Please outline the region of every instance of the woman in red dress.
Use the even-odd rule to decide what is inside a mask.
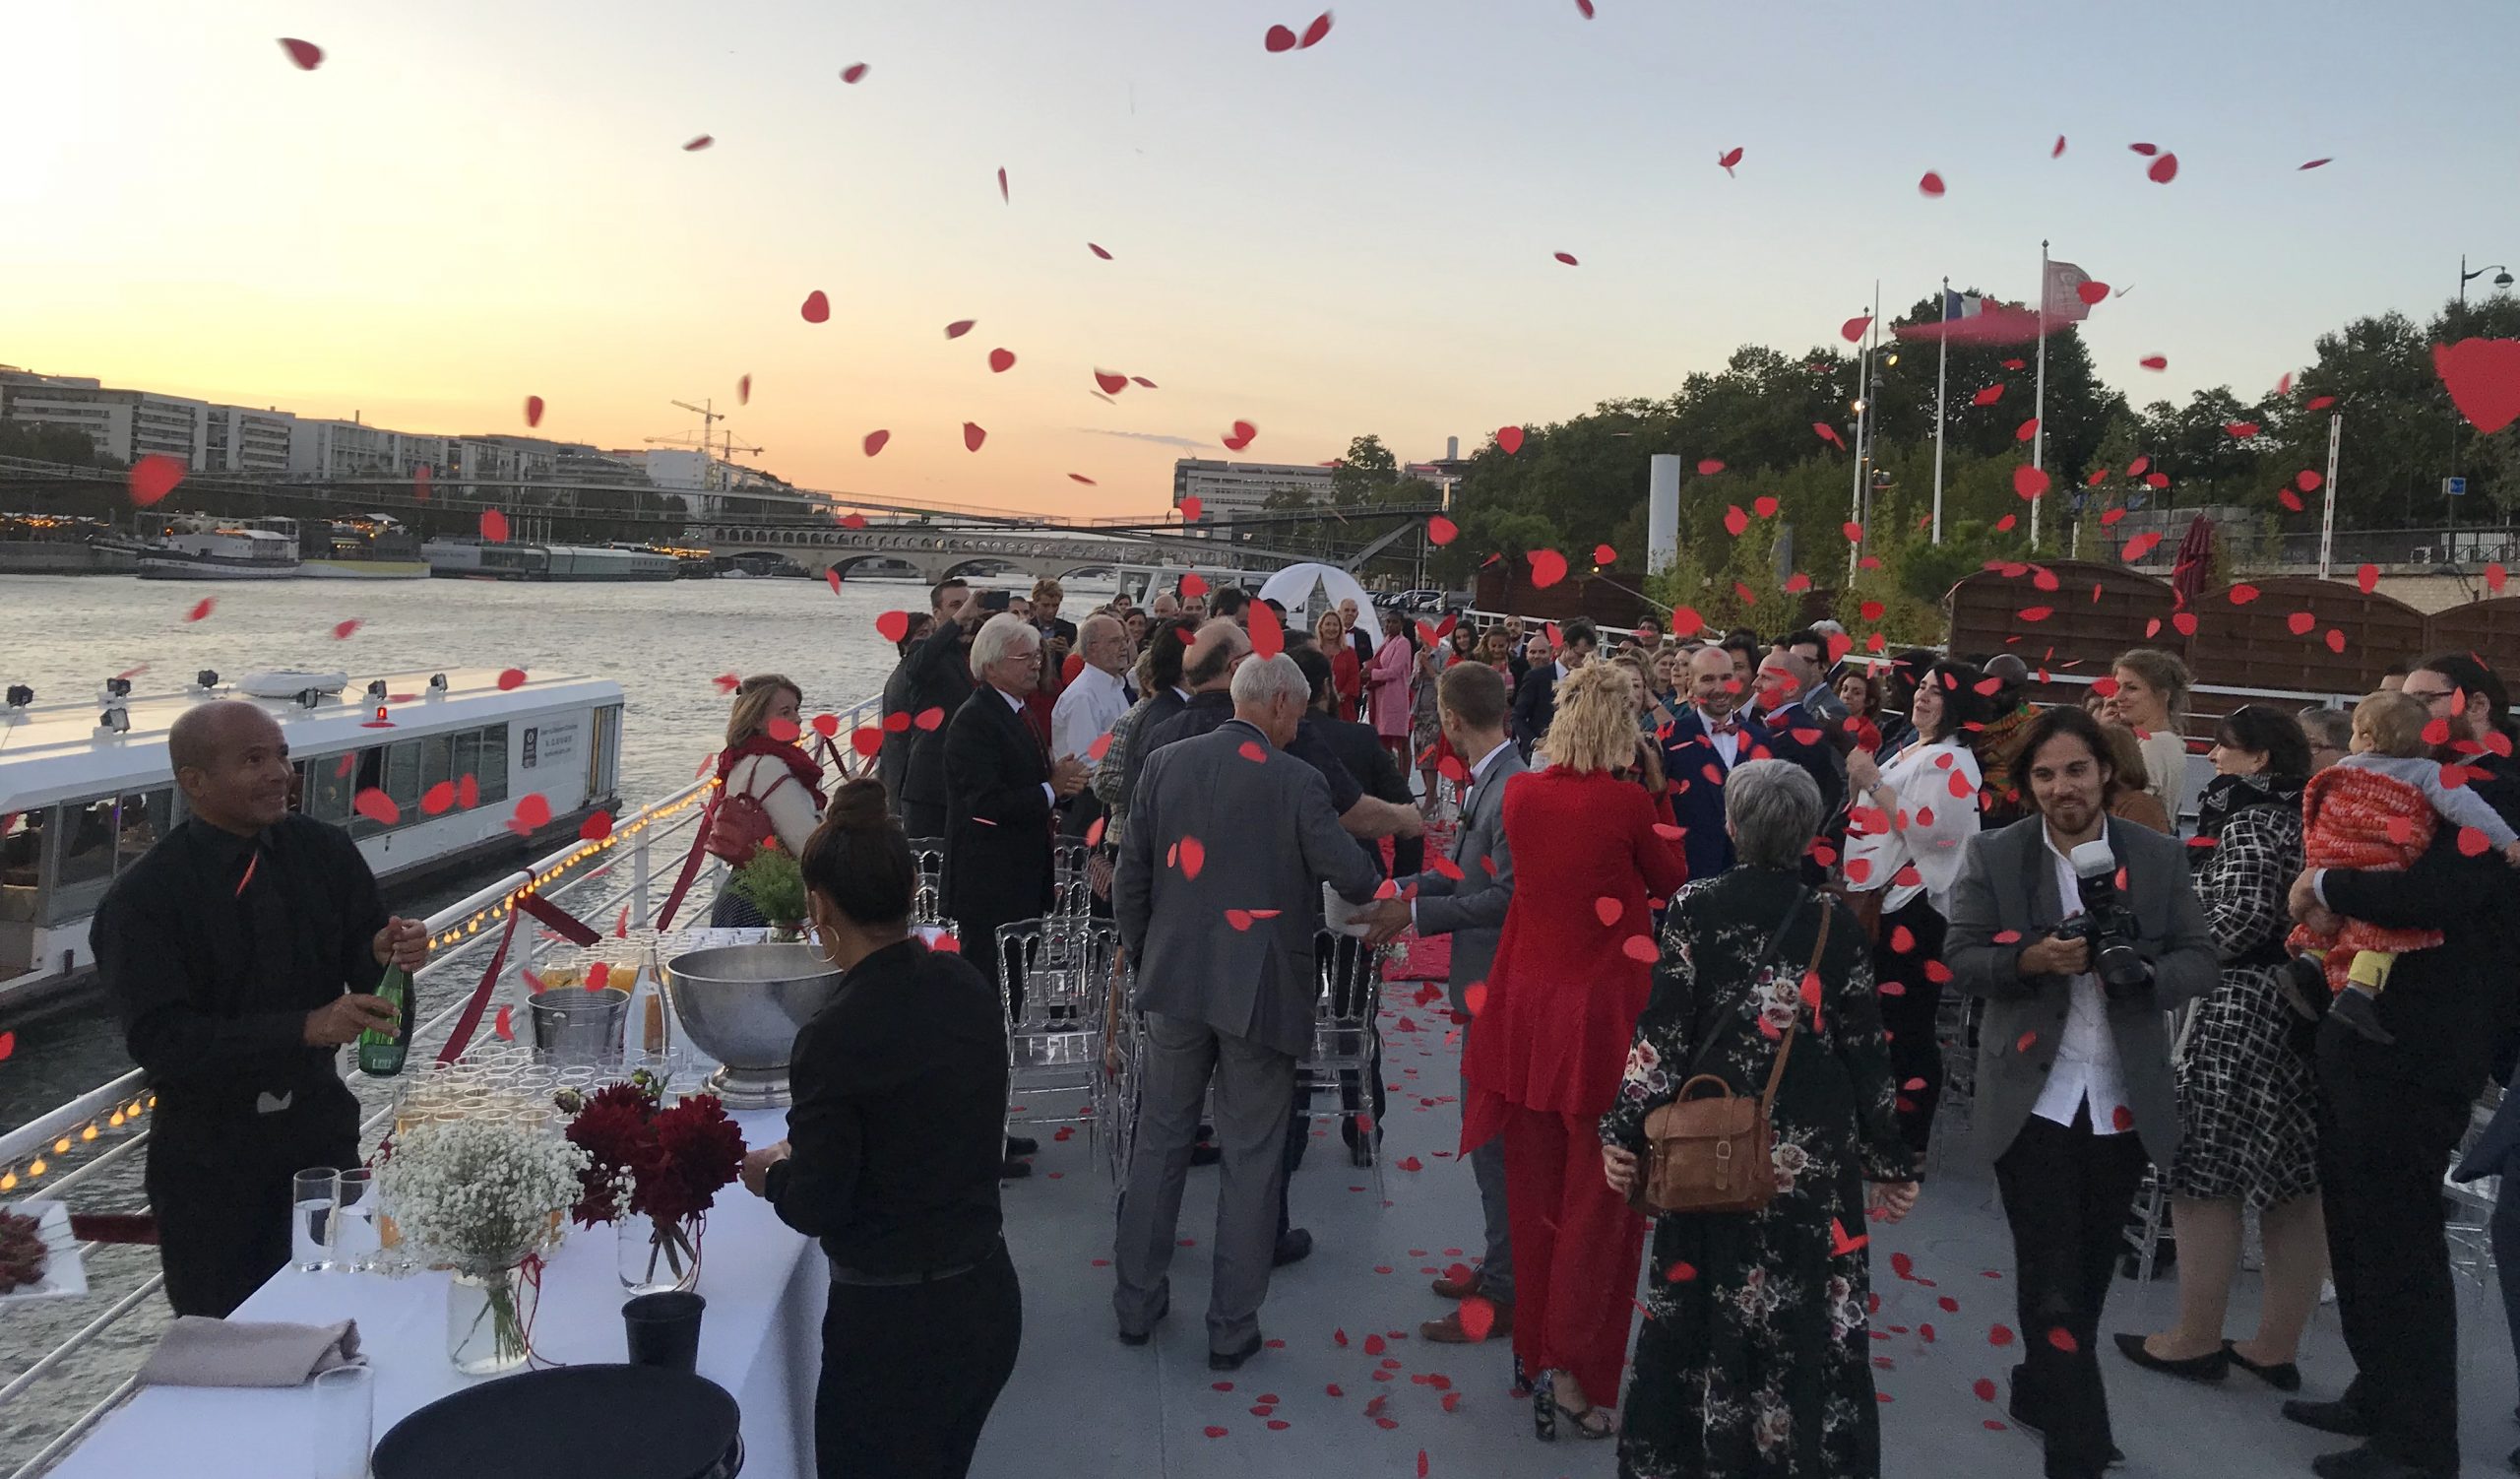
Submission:
[[[1317,645],[1331,663],[1334,688],[1339,708],[1338,717],[1345,722],[1355,722],[1362,695],[1362,663],[1355,653],[1345,623],[1335,609],[1323,612],[1316,628]]]
[[[1612,1430],[1599,1404],[1616,1401],[1646,1223],[1607,1188],[1600,1170],[1598,1122],[1616,1094],[1636,1022],[1649,997],[1656,949],[1650,912],[1687,879],[1655,742],[1638,733],[1632,682],[1624,669],[1606,663],[1586,666],[1559,685],[1554,720],[1539,747],[1548,766],[1508,780],[1502,818],[1515,865],[1516,888],[1466,1047],[1464,1151],[1502,1135],[1517,1294],[1512,1329],[1516,1356],[1535,1383],[1535,1424],[1545,1439],[1563,1415],[1580,1438],[1604,1438]]]

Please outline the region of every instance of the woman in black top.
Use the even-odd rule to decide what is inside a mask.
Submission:
[[[819,1239],[832,1264],[815,1432],[818,1475],[956,1479],[967,1472],[981,1430],[1015,1364],[1022,1326],[1021,1289],[1002,1238],[998,1190],[1008,1074],[1002,1008],[978,972],[956,955],[932,953],[909,932],[915,873],[904,830],[888,816],[881,783],[863,779],[846,783],[801,857],[812,922],[824,955],[846,973],[838,995],[798,1034],[791,1057],[790,1138],[747,1156],[743,1180],[794,1229]]]

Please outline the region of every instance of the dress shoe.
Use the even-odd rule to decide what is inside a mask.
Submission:
[[[1199,1141],[1192,1148],[1190,1163],[1193,1167],[1214,1166],[1221,1160],[1221,1147],[1210,1141]]]
[[[2046,1435],[2044,1425],[2025,1417],[2017,1395],[2008,1403],[2007,1414],[2014,1427],[2045,1443]],[[2126,1456],[2121,1448],[2112,1445],[2106,1464],[2108,1468],[2123,1467],[2126,1462]]]
[[[1122,1344],[1134,1347],[1142,1347],[1150,1342],[1156,1326],[1161,1324],[1168,1315],[1169,1309],[1168,1290],[1163,1303],[1142,1327],[1132,1328],[1124,1322],[1120,1326],[1117,1333]]]
[[[1235,1351],[1226,1352],[1211,1350],[1208,1360],[1210,1370],[1218,1372],[1232,1372],[1238,1370],[1264,1347],[1263,1337],[1255,1332],[1246,1344]]]
[[[1313,1250],[1313,1238],[1307,1229],[1291,1228],[1277,1237],[1273,1254],[1273,1267],[1284,1267],[1307,1258]]]
[[[2225,1340],[2224,1349],[2233,1365],[2253,1375],[2280,1391],[2293,1392],[2300,1389],[2301,1379],[2298,1364],[2292,1362],[2265,1364],[2253,1362],[2239,1353],[2235,1342]]]
[[[2216,1350],[2194,1358],[2173,1359],[2154,1356],[2146,1347],[2146,1336],[2131,1332],[2117,1332],[2113,1338],[2121,1353],[2137,1366],[2169,1376],[2204,1383],[2219,1383],[2226,1379],[2232,1357],[2228,1343]]]
[[[1009,1135],[1005,1138],[1005,1154],[1008,1159],[1031,1156],[1039,1153],[1040,1145],[1037,1139],[1025,1136]]]
[[[1028,1162],[1009,1158],[1003,1162],[1001,1168],[1001,1181],[1027,1178],[1032,1174],[1033,1166]]]
[[[1463,1325],[1460,1310],[1456,1309],[1441,1319],[1421,1322],[1419,1333],[1421,1338],[1431,1343],[1452,1344],[1470,1344],[1511,1336],[1513,1325],[1513,1306],[1509,1303],[1490,1303],[1494,1317],[1484,1335],[1473,1335]]]
[[[2296,1399],[2282,1403],[2282,1414],[2286,1419],[2315,1430],[2347,1438],[2367,1438],[2372,1431],[2368,1420],[2356,1406],[2344,1401],[2319,1401]]]
[[[2360,1447],[2320,1455],[2311,1460],[2311,1469],[2321,1479],[2447,1479],[2446,1475],[2405,1463],[2364,1445]]]
[[[1431,1286],[1434,1293],[1445,1299],[1459,1300],[1482,1293],[1482,1272],[1474,1268],[1464,1278],[1457,1280],[1447,1275],[1441,1275],[1434,1279]]]

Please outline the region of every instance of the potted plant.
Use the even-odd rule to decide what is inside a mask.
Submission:
[[[735,869],[728,885],[732,891],[753,905],[771,925],[771,938],[775,941],[801,940],[807,910],[806,890],[798,860],[769,842],[756,851],[751,860]]]

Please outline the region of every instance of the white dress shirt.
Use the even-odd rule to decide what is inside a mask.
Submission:
[[[1717,721],[1700,706],[1697,711],[1701,727],[1709,743],[1715,748],[1727,772],[1735,767],[1740,741],[1737,726],[1740,721],[1738,711],[1733,711],[1726,720]],[[1720,723],[1729,723],[1737,727],[1731,733],[1717,733],[1716,726]]]
[[[2108,1020],[2106,1001],[2096,975],[2086,972],[2070,979],[2070,1010],[2047,1083],[2033,1108],[2037,1117],[2070,1127],[2078,1111],[2088,1102],[2091,1130],[2100,1136],[2120,1133],[2117,1111],[2128,1104],[2115,1041]],[[2081,914],[2079,880],[2067,856],[2058,850],[2043,824],[2041,837],[2050,857],[2065,919]]]
[[[1091,749],[1130,708],[1121,677],[1089,664],[1059,695],[1052,713],[1050,751],[1053,757],[1072,755],[1084,764],[1090,776],[1100,763]]]
[[[1027,733],[1031,733],[1028,707],[1025,700],[1001,689],[995,689],[1008,704]],[[1049,804],[1054,809],[1058,803],[1055,787],[1044,781],[1042,788]]]

